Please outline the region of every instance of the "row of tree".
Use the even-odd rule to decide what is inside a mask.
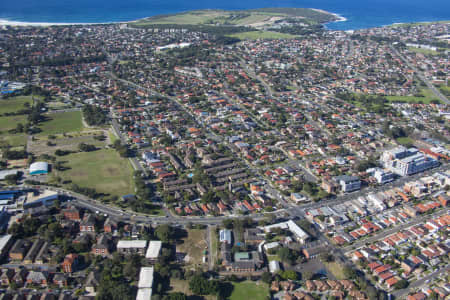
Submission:
[[[97,126],[105,124],[107,121],[107,117],[103,110],[99,107],[92,105],[88,104],[83,107],[82,112],[83,112],[83,116],[87,124],[91,126]]]

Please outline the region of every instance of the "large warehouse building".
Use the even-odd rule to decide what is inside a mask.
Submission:
[[[30,175],[37,175],[44,174],[48,174],[48,163],[44,162],[35,162],[30,165],[29,171]]]

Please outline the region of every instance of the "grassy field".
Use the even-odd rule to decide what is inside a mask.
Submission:
[[[27,135],[25,134],[7,134],[5,135],[0,135],[0,144],[6,143],[12,147],[25,147],[27,142]]]
[[[0,117],[0,141],[2,144],[7,142],[10,146],[15,147],[26,146],[27,137],[25,133],[9,133],[8,131],[16,128],[19,123],[24,125],[27,121],[27,115],[17,115],[15,116]]]
[[[266,39],[292,39],[296,37],[295,35],[281,33],[277,32],[267,31],[248,31],[250,32],[245,32],[228,35],[229,37],[233,37],[238,38],[243,40],[245,39],[249,40]]]
[[[67,137],[62,136],[58,136],[57,138],[49,140],[45,135],[41,138],[36,138],[32,141],[29,142],[29,146],[31,149],[34,155],[38,156],[45,153],[52,154],[58,149],[66,151],[79,151],[79,144],[83,143],[96,146],[98,148],[102,148],[108,143],[105,141],[101,141],[94,139],[94,135],[101,135],[101,131],[85,131],[83,132],[72,137],[72,136],[67,135]],[[47,142],[51,142],[51,145],[48,145]]]
[[[66,156],[59,157],[59,161],[65,162],[64,166],[71,168],[64,171],[58,171],[54,170],[54,174],[60,177],[64,180],[68,180],[82,187],[94,188],[99,192],[119,196],[134,193],[133,170],[128,160],[120,157],[116,151],[111,149],[104,149],[91,152],[83,152],[70,154]]]
[[[228,11],[218,10],[201,10],[199,11],[191,11],[172,15],[158,16],[133,22],[134,24],[139,26],[157,24],[167,24],[190,25],[214,25],[219,24],[224,25],[249,25],[264,22],[271,22],[271,18],[276,16],[280,17],[286,17],[287,14],[266,12],[258,12],[254,11],[250,12]]]
[[[196,10],[175,14],[155,16],[139,20],[135,22],[130,22],[131,25],[138,26],[161,24],[190,25],[235,25],[240,26],[244,25],[257,26],[274,23],[277,19],[283,19],[291,17],[302,17],[305,23],[310,23],[327,22],[336,18],[330,14],[306,8],[265,8],[263,9],[241,10],[240,11],[234,10],[229,11],[223,10]]]
[[[420,53],[426,55],[438,55],[439,53],[438,51],[426,49],[414,47],[408,47],[408,50],[413,52]]]
[[[27,116],[25,115],[16,115],[14,116],[0,117],[0,130],[3,134],[7,133],[8,130],[15,129],[19,123],[23,124],[24,126],[27,121]]]
[[[53,135],[66,133],[73,132],[77,132],[83,130],[83,126],[81,116],[81,111],[75,111],[71,112],[66,112],[50,114],[44,115],[49,118],[47,121],[41,123],[39,127],[43,131],[37,134],[41,136],[46,135]]]
[[[449,86],[441,85],[437,88],[439,88],[440,92],[448,97],[450,94],[450,88]]]
[[[401,145],[407,146],[411,146],[414,142],[414,140],[408,137],[399,137],[401,138],[397,138],[396,141]]]
[[[267,284],[260,282],[245,281],[238,283],[233,283],[234,288],[231,295],[229,299],[232,300],[250,299],[255,300],[265,300],[269,294],[269,288]]]
[[[112,132],[112,129],[109,133],[110,143],[113,144],[117,139],[118,141],[118,137]]]
[[[186,253],[187,255],[187,263],[191,265],[203,265],[202,261],[203,253],[207,246],[206,239],[206,230],[200,229],[189,229],[187,237],[183,239],[183,243],[178,245],[177,246],[177,252]]]
[[[343,272],[343,268],[342,265],[341,265],[336,262],[324,262],[324,264],[328,271],[336,277],[336,279],[341,280],[346,279]]]
[[[423,97],[411,96],[388,96],[386,97],[389,102],[398,102],[415,103],[419,103],[430,104],[432,100],[436,100],[441,101],[435,96],[431,90],[427,89],[422,89],[420,93],[424,96]]]
[[[26,103],[32,104],[32,97],[30,96],[16,96],[18,97],[13,97],[5,99],[0,99],[0,114],[10,113],[19,111],[20,110],[25,108],[24,105]]]

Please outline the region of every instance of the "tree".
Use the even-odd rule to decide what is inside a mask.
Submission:
[[[91,152],[96,150],[97,148],[93,145],[88,144],[84,143],[80,143],[78,146],[79,150],[85,152]]]
[[[9,174],[11,175],[6,175],[5,177],[5,181],[6,181],[8,185],[16,185],[18,180],[20,179],[20,175],[18,174]]]
[[[285,247],[281,248],[277,251],[277,254],[281,261],[284,262],[291,264],[295,259],[294,255],[293,254],[289,248],[283,248]]]
[[[288,280],[298,280],[299,278],[298,273],[293,270],[288,270],[280,272],[280,275],[283,279]]]
[[[55,155],[60,156],[64,156],[69,154],[71,152],[66,150],[57,149],[55,152]]]
[[[173,232],[172,228],[168,225],[167,224],[163,224],[163,225],[158,226],[155,231],[156,236],[162,241],[166,243],[172,238]]]
[[[107,118],[105,113],[103,112],[101,108],[96,106],[90,105],[85,105],[82,110],[84,119],[88,125],[92,126],[96,126],[104,124],[107,122]]]
[[[314,276],[314,274],[313,273],[309,271],[304,271],[306,272],[302,272],[302,279],[305,280],[311,280]]]
[[[407,280],[402,279],[400,280],[396,283],[394,284],[394,288],[397,289],[403,289],[407,287],[408,287],[409,284]]]
[[[233,220],[231,219],[224,219],[223,222],[223,226],[227,229],[232,229],[233,227]]]
[[[326,262],[330,262],[334,261],[334,256],[330,253],[328,253],[324,252],[323,254],[322,252],[320,256],[321,260],[322,260]]]
[[[268,272],[264,272],[261,276],[261,280],[266,283],[269,284],[270,284],[270,283],[272,280],[272,275]]]
[[[8,232],[10,234],[15,238],[22,238],[24,235],[24,230],[22,225],[18,223],[14,223],[9,227]]]
[[[175,293],[171,293],[164,297],[164,300],[187,300],[187,296],[183,293],[179,292],[173,292]]]
[[[206,280],[203,276],[199,275],[194,275],[189,282],[189,287],[191,291],[195,294],[200,295],[204,295],[209,294],[209,289],[208,280]]]
[[[18,123],[16,127],[16,131],[19,133],[25,132],[24,131],[24,125],[22,123]]]
[[[344,266],[343,268],[343,272],[344,276],[348,279],[355,279],[357,276],[356,271],[352,268],[348,266]]]
[[[192,292],[197,295],[209,295],[218,294],[220,291],[220,286],[218,281],[214,280],[208,280],[201,275],[199,273],[198,275],[194,275],[189,282],[189,287]]]

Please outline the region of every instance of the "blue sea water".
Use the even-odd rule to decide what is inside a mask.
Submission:
[[[344,22],[328,23],[327,28],[343,30],[366,28],[386,25],[395,23],[446,20],[450,20],[450,1],[446,0],[336,0],[224,0],[195,0],[191,1],[179,0],[15,0],[0,0],[0,19],[13,21],[34,22],[69,23],[95,23],[129,21],[155,15],[173,13],[196,9],[245,9],[267,7],[306,7],[323,9],[340,15],[348,19]]]

